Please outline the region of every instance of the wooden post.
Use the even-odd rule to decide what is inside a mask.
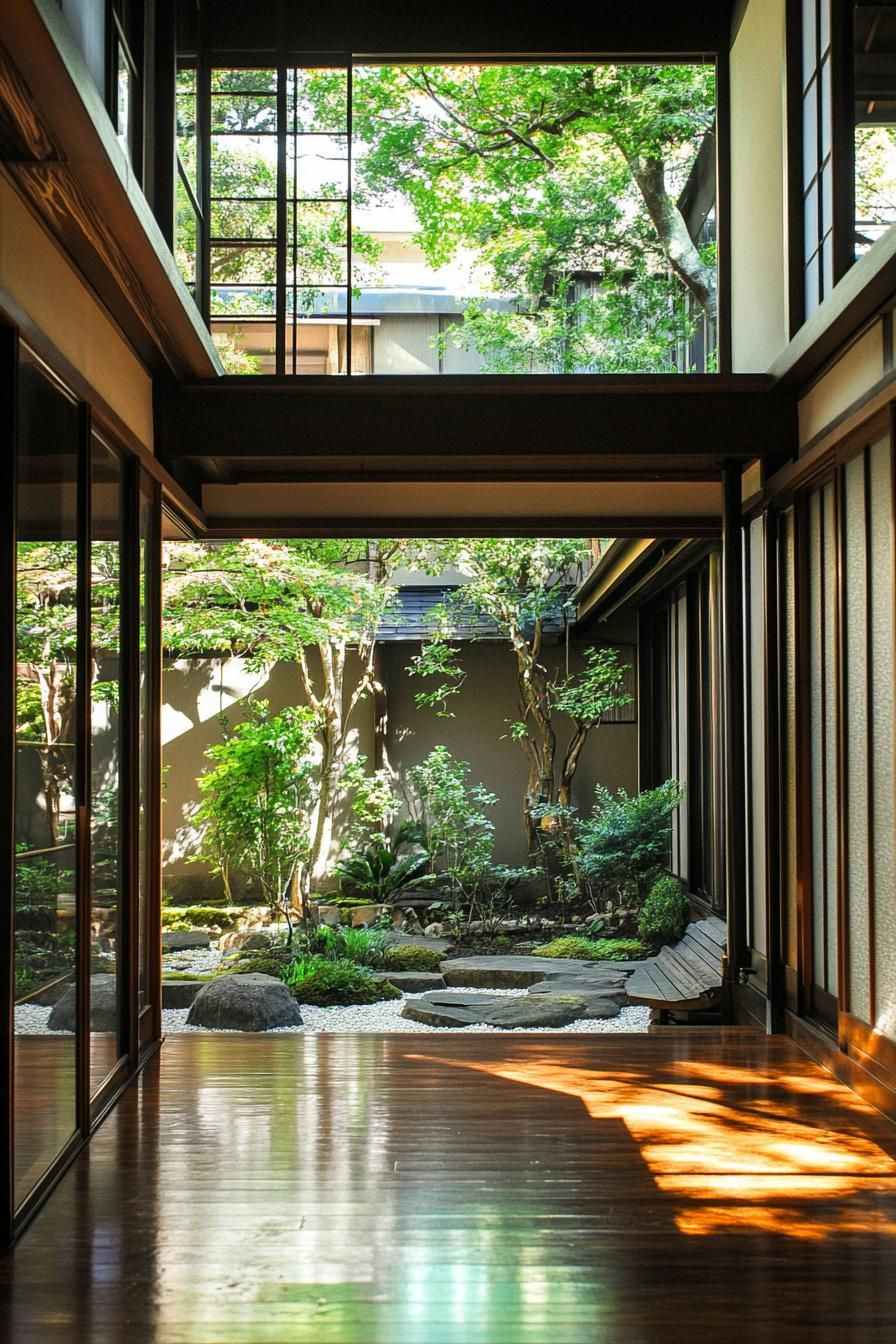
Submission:
[[[743,539],[740,465],[728,463],[722,469],[723,505],[722,594],[723,636],[723,707],[725,782],[726,913],[728,933],[728,973],[726,987],[726,1015],[733,1021],[735,988],[741,971],[747,964],[746,931],[747,892],[746,871],[746,804],[744,738]]]

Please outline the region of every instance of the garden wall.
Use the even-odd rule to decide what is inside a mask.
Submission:
[[[466,679],[452,703],[453,719],[439,719],[434,711],[416,708],[413,695],[422,686],[404,671],[418,645],[388,642],[380,647],[387,705],[386,749],[390,763],[399,773],[423,759],[440,742],[471,765],[470,782],[480,782],[499,797],[491,814],[496,824],[496,861],[511,864],[525,863],[526,851],[522,820],[522,803],[527,781],[527,763],[521,746],[504,737],[507,720],[517,717],[515,661],[507,646],[488,643],[466,645],[463,656]],[[221,740],[220,714],[233,723],[241,718],[246,697],[267,698],[273,711],[302,701],[295,670],[286,663],[252,674],[240,658],[178,660],[167,663],[163,678],[162,738],[164,767],[163,858],[166,888],[197,901],[221,889],[203,866],[188,861],[197,848],[198,834],[193,820],[199,801],[196,779],[206,765],[205,749]],[[583,811],[589,807],[595,784],[637,789],[638,745],[636,723],[603,724],[586,744],[576,778],[575,801]],[[360,706],[355,720],[354,750],[375,762],[372,701]],[[545,649],[545,661],[562,673],[565,657],[563,647]],[[570,722],[557,715],[558,757],[568,739]],[[606,637],[628,641],[634,632],[619,626]]]

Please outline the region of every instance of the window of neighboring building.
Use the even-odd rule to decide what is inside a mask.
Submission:
[[[229,372],[242,374],[671,372],[711,369],[715,363],[716,266],[714,237],[715,77],[712,65],[583,65],[445,66],[315,64],[205,63],[202,52],[178,77],[178,259]],[[699,192],[690,180],[707,139],[711,150],[702,154]]]
[[[854,10],[854,81],[855,161],[855,250],[859,257],[896,221],[896,3],[856,4]]]
[[[119,141],[125,150],[138,179],[142,179],[142,83],[141,76],[143,53],[143,0],[111,0],[109,8],[109,65],[108,106]]]

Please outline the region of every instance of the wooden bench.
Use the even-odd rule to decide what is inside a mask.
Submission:
[[[628,980],[625,990],[631,1003],[649,1006],[659,1011],[663,1021],[669,1012],[697,1012],[710,1010],[716,1006],[722,991],[723,959],[726,952],[727,931],[724,922],[714,916],[689,924],[680,942],[662,948],[660,952],[637,967]]]

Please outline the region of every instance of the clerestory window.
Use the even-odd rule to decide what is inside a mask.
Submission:
[[[679,372],[714,369],[717,297],[715,231],[715,74],[713,65],[436,65],[264,62],[185,62],[178,73],[176,255],[229,374],[278,374]]]

